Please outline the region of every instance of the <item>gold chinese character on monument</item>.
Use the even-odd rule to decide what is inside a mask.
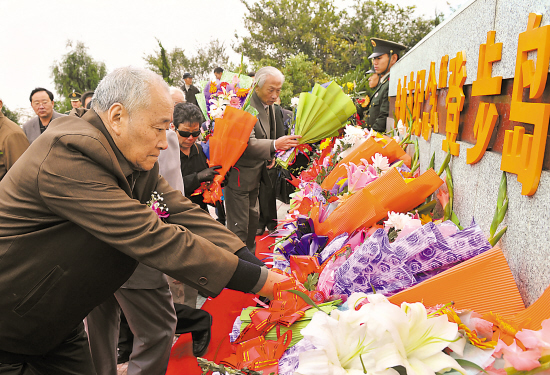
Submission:
[[[488,145],[495,125],[498,118],[498,113],[495,104],[493,103],[480,102],[473,130],[476,137],[477,141],[474,147],[467,149],[467,155],[466,160],[467,164],[477,163],[483,157]]]
[[[540,98],[546,85],[550,59],[550,25],[540,27],[542,16],[531,12],[528,19],[527,30],[519,35],[513,88],[510,113],[510,120],[534,125],[532,134],[525,134],[524,126],[515,126],[513,131],[509,130],[505,132],[501,165],[501,170],[512,173],[517,174],[517,179],[522,185],[522,195],[533,195],[537,190],[541,174],[550,117],[550,104],[523,102],[522,100],[524,89],[529,89],[529,99],[535,99]],[[529,52],[536,51],[537,55],[536,62],[528,58]]]
[[[428,101],[429,96],[429,103],[431,107],[430,112],[423,112],[422,117],[422,134],[423,138],[427,141],[428,140],[432,130],[436,132],[438,131],[437,94],[437,82],[435,72],[435,62],[431,62],[430,66],[430,70],[428,76],[427,84],[425,92],[425,101]]]
[[[487,34],[487,44],[480,44],[477,78],[472,85],[472,96],[491,95],[497,95],[501,93],[502,80],[502,76],[492,77],[492,64],[497,61],[501,60],[502,52],[502,43],[495,43],[496,31],[489,31]],[[488,145],[496,123],[498,119],[498,112],[494,103],[480,102],[473,130],[477,141],[474,147],[467,149],[467,156],[466,160],[467,164],[477,163],[483,157]]]
[[[415,88],[414,97],[413,120],[414,123],[413,128],[416,136],[420,136],[422,129],[422,118],[421,114],[423,109],[424,95],[425,80],[426,70],[422,70],[417,72],[416,84]]]
[[[396,124],[401,120],[400,115],[402,103],[401,100],[401,79],[399,78],[398,80],[396,96],[395,103],[394,115]]]
[[[440,64],[439,77],[439,81],[438,88],[443,88],[447,87],[447,80],[448,70],[447,70],[449,59],[449,57],[450,56],[446,55],[441,58]]]
[[[407,102],[406,119],[407,124],[413,124],[413,120],[414,100],[414,92],[416,84],[414,78],[414,72],[410,72],[410,79],[407,87],[408,91]]]
[[[492,64],[497,61],[500,61],[502,56],[502,43],[495,43],[496,31],[489,31],[487,34],[487,44],[480,44],[478,67],[477,78],[472,85],[472,96],[491,95],[496,95],[501,94],[502,76],[492,77]]]
[[[463,90],[463,85],[466,79],[466,63],[465,50],[457,53],[456,57],[450,60],[449,65],[450,74],[449,81],[449,86],[446,101],[447,116],[446,117],[446,138],[442,143],[442,149],[445,151],[449,150],[452,155],[459,156],[460,146],[456,141],[457,135],[458,135],[460,114],[463,108],[465,97]]]

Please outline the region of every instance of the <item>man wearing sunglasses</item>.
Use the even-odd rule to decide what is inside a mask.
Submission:
[[[197,139],[201,133],[200,130],[200,123],[202,119],[202,115],[198,107],[190,103],[178,103],[174,108],[174,113],[173,122],[178,138],[180,150],[180,154],[181,170],[184,184],[185,194],[192,202],[198,205],[208,212],[207,204],[203,202],[203,195],[192,195],[197,188],[199,188],[202,182],[208,182],[213,180],[215,176],[219,174],[216,170],[222,167],[218,166],[209,167],[206,156],[202,150],[202,147],[196,144]]]

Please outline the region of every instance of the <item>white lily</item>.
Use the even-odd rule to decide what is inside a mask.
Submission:
[[[457,324],[448,322],[446,316],[428,317],[423,304],[402,304],[401,308],[392,304],[382,295],[367,295],[356,293],[350,296],[348,300],[349,311],[334,310],[330,316],[320,312],[316,313],[308,326],[301,333],[316,346],[317,350],[301,353],[299,366],[295,374],[299,375],[314,374],[319,375],[361,374],[384,375],[397,374],[394,366],[403,366],[409,375],[433,375],[439,371],[445,371],[451,368],[466,374],[454,359],[442,351],[459,337]],[[369,302],[355,310],[363,298],[367,298]]]

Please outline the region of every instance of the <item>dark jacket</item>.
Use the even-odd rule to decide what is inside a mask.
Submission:
[[[194,103],[192,104],[198,105],[197,100],[195,96],[197,94],[200,92],[198,88],[196,86],[192,85],[190,86],[189,90],[187,90],[185,84],[181,86],[182,91],[184,92],[186,97],[186,101],[189,103]]]
[[[33,355],[43,354],[58,346],[92,309],[113,294],[131,275],[139,261],[212,296],[219,294],[235,277],[247,279],[251,290],[259,280],[260,268],[254,265],[252,278],[247,273],[238,273],[242,262],[233,253],[245,246],[236,236],[175,190],[158,173],[158,162],[151,171],[134,171],[115,145],[100,118],[92,109],[81,117],[67,116],[52,122],[47,131],[34,142],[0,182],[0,313],[0,351]],[[164,222],[146,203],[154,191],[161,193],[170,215]]]
[[[386,132],[386,125],[389,114],[389,100],[388,96],[389,90],[389,73],[381,79],[381,80],[375,91],[371,97],[366,118],[367,128],[372,129],[378,132],[382,133]]]

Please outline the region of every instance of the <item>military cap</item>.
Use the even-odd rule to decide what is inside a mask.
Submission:
[[[69,96],[71,102],[75,102],[80,101],[81,95],[73,90],[73,91]]]
[[[399,43],[394,42],[381,39],[377,38],[371,38],[371,43],[373,47],[373,53],[367,58],[371,59],[380,56],[384,54],[399,54],[399,52],[407,48],[407,47]]]
[[[194,78],[192,74],[187,72],[188,73],[184,73],[183,78],[183,79],[190,78]]]

